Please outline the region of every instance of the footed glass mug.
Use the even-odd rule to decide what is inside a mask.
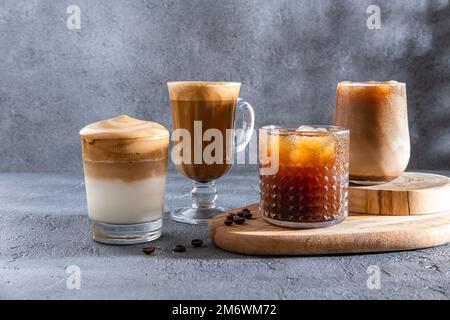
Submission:
[[[234,160],[234,153],[244,150],[252,135],[254,127],[254,112],[251,105],[239,98],[241,84],[237,82],[204,82],[182,81],[180,82],[168,82],[169,97],[172,111],[174,147],[172,153],[172,159],[180,173],[193,180],[193,188],[191,192],[192,202],[190,207],[178,209],[170,213],[174,220],[186,223],[195,224],[207,223],[210,219],[225,210],[216,205],[217,191],[214,181],[226,174],[230,169]],[[243,113],[243,122],[242,129],[235,130],[236,109]]]

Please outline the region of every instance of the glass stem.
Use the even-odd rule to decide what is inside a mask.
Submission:
[[[193,181],[193,188],[191,192],[192,200],[192,208],[216,208],[217,190],[214,181],[207,182],[203,183],[201,182]]]

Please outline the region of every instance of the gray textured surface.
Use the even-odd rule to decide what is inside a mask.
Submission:
[[[145,256],[141,251],[142,245],[120,247],[97,244],[89,239],[84,187],[81,177],[52,174],[6,173],[0,175],[0,277],[0,298],[62,298],[66,299],[89,298],[123,298],[236,299],[243,298],[290,299],[309,298],[330,299],[383,298],[450,299],[450,245],[416,251],[376,254],[309,257],[252,257],[228,253],[214,247],[207,240],[205,248],[189,249],[184,253],[173,253],[170,248],[176,243],[189,243],[192,238],[207,239],[206,228],[181,224],[172,221],[165,217],[164,236],[153,244],[158,248],[153,256]],[[235,171],[219,181],[222,203],[234,207],[257,201],[257,174],[253,171]],[[189,182],[177,174],[171,174],[168,180],[168,191],[166,196],[167,210],[186,204],[188,200]],[[67,290],[65,268],[70,265],[78,265],[81,269],[81,290]],[[367,277],[366,269],[370,265],[377,265],[381,270],[381,290],[369,290],[366,285]]]
[[[243,82],[242,96],[253,104],[257,112],[257,125],[268,124],[330,123],[332,118],[335,87],[339,80],[394,79],[407,82],[412,145],[411,168],[449,169],[450,155],[450,92],[449,88],[450,76],[450,8],[448,0],[394,0],[311,1],[305,0],[224,0],[147,0],[58,1],[48,0],[0,0],[0,160],[0,171],[42,171],[81,172],[78,130],[87,123],[124,113],[170,125],[170,115],[165,84],[167,80],[233,80]],[[66,7],[71,4],[79,4],[82,13],[81,30],[67,30],[66,25]],[[382,30],[368,30],[366,26],[368,4],[377,4],[381,6]]]

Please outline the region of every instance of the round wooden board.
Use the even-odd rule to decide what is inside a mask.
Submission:
[[[221,214],[212,219],[208,228],[210,237],[215,245],[225,250],[242,254],[257,255],[312,255],[381,252],[409,250],[431,247],[445,244],[450,242],[450,212],[446,212],[429,215],[405,216],[381,216],[357,214],[352,214],[342,223],[331,227],[318,229],[291,229],[274,226],[264,221],[259,215],[257,204],[247,206],[253,214],[253,218],[247,221],[242,225],[236,225],[228,226],[224,225],[224,219],[227,213]],[[237,212],[240,208],[230,211]]]
[[[414,172],[405,172],[398,178],[388,183],[374,186],[350,186],[349,191],[349,209],[351,212],[382,215],[418,215],[450,211],[450,179],[444,176],[434,174]]]

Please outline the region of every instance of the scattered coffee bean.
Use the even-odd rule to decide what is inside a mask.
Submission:
[[[229,213],[231,214],[228,214],[226,218],[229,219],[233,220],[235,216],[235,214],[233,213]]]
[[[236,214],[238,215],[236,216],[243,217],[245,218],[245,215],[246,213],[242,211]]]
[[[241,212],[248,213],[250,213],[250,210],[247,208],[245,208],[241,210]]]
[[[181,245],[176,245],[173,247],[173,251],[178,252],[185,252],[186,250],[185,246]]]
[[[146,254],[148,255],[152,254],[155,251],[155,247],[151,246],[147,247],[145,247],[141,250]]]
[[[231,226],[233,224],[233,220],[232,219],[228,219],[228,218],[224,220],[224,224],[228,226]]]
[[[252,217],[252,213],[245,213],[244,217],[247,219],[251,219]]]
[[[234,221],[236,224],[240,225],[244,223],[246,219],[243,217],[238,216],[238,217],[235,218]]]
[[[201,247],[203,243],[204,242],[200,239],[193,239],[191,242],[191,244],[195,247]]]

